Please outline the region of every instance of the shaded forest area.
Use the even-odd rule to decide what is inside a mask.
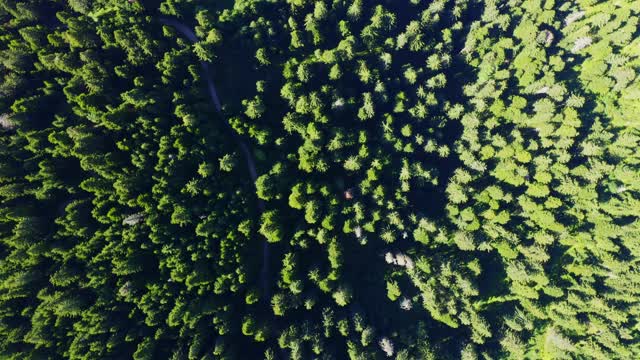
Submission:
[[[193,1],[189,0],[0,0],[0,359],[398,359],[640,359],[640,41],[638,1],[555,0],[285,0]],[[218,112],[210,94],[209,81],[214,83],[223,108]],[[179,24],[195,31],[195,42],[175,27]],[[255,162],[257,180],[252,179],[248,158]]]

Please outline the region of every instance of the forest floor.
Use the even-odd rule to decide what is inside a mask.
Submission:
[[[252,181],[255,185],[257,178],[257,172],[254,159],[249,148],[246,143],[235,134],[232,129],[223,117],[225,124],[231,132],[246,158],[248,171]],[[215,107],[216,111],[223,116],[221,104],[219,100],[215,86],[211,77],[211,71],[207,62],[201,61],[200,64],[206,80],[210,98]],[[162,24],[172,26],[192,43],[198,42],[198,39],[194,32],[185,24],[175,19],[167,18],[158,18]],[[268,271],[269,249],[266,238],[263,243],[263,265],[261,271],[261,281],[265,298],[269,299],[270,295],[268,292]],[[258,213],[261,214],[264,210],[264,204],[261,199],[257,199],[257,203]]]

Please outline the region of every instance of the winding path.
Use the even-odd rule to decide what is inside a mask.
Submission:
[[[212,80],[210,68],[207,62],[201,61],[200,63],[208,89],[210,98],[216,110],[224,120],[224,123],[241,149],[246,159],[248,170],[252,181],[255,185],[257,178],[257,173],[254,158],[245,142],[238,136],[223,116],[221,104],[218,97],[216,89]],[[162,17],[158,19],[160,23],[173,27],[192,43],[196,43],[198,39],[194,32],[188,26],[175,19]],[[268,302],[270,297],[268,283],[268,271],[269,249],[266,239],[263,244],[263,265],[261,271],[261,280],[263,291],[266,296]],[[264,210],[264,202],[258,198],[257,203],[258,210],[260,215]]]

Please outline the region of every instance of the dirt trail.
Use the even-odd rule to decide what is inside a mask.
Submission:
[[[255,185],[257,178],[257,172],[254,159],[249,148],[246,144],[235,132],[223,116],[221,104],[219,100],[215,86],[212,79],[209,63],[201,61],[200,63],[207,85],[210,98],[217,112],[223,117],[224,123],[241,149],[246,159],[248,170],[252,181]],[[198,42],[198,38],[190,28],[176,19],[162,17],[158,19],[160,23],[173,27],[192,43]],[[266,296],[268,302],[270,297],[268,283],[268,271],[269,249],[266,239],[263,244],[263,265],[261,271],[261,280],[263,291]],[[258,198],[257,206],[260,215],[264,210],[264,204],[262,200]]]

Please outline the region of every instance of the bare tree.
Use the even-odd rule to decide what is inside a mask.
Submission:
[[[126,217],[123,221],[123,225],[127,225],[131,226],[137,224],[143,220],[144,218],[144,214],[142,213],[136,213]]]
[[[403,297],[400,302],[400,308],[403,310],[407,311],[411,310],[413,305],[411,300],[405,297]]]
[[[380,347],[385,353],[387,357],[392,357],[394,353],[394,346],[390,339],[386,338],[388,337],[383,337],[379,342]]]
[[[575,53],[587,47],[592,44],[592,40],[593,41],[591,37],[581,37],[575,40],[573,48],[570,50],[574,53]]]
[[[0,114],[0,128],[2,128],[8,130],[13,130],[15,127],[15,122],[14,124],[9,115],[10,114]]]
[[[586,12],[582,11],[577,11],[579,12],[575,12],[569,15],[565,18],[565,25],[568,25],[578,20],[584,16]]]
[[[393,262],[395,265],[395,260],[394,256],[391,252],[387,252],[385,255],[385,260],[388,264],[392,264]]]

